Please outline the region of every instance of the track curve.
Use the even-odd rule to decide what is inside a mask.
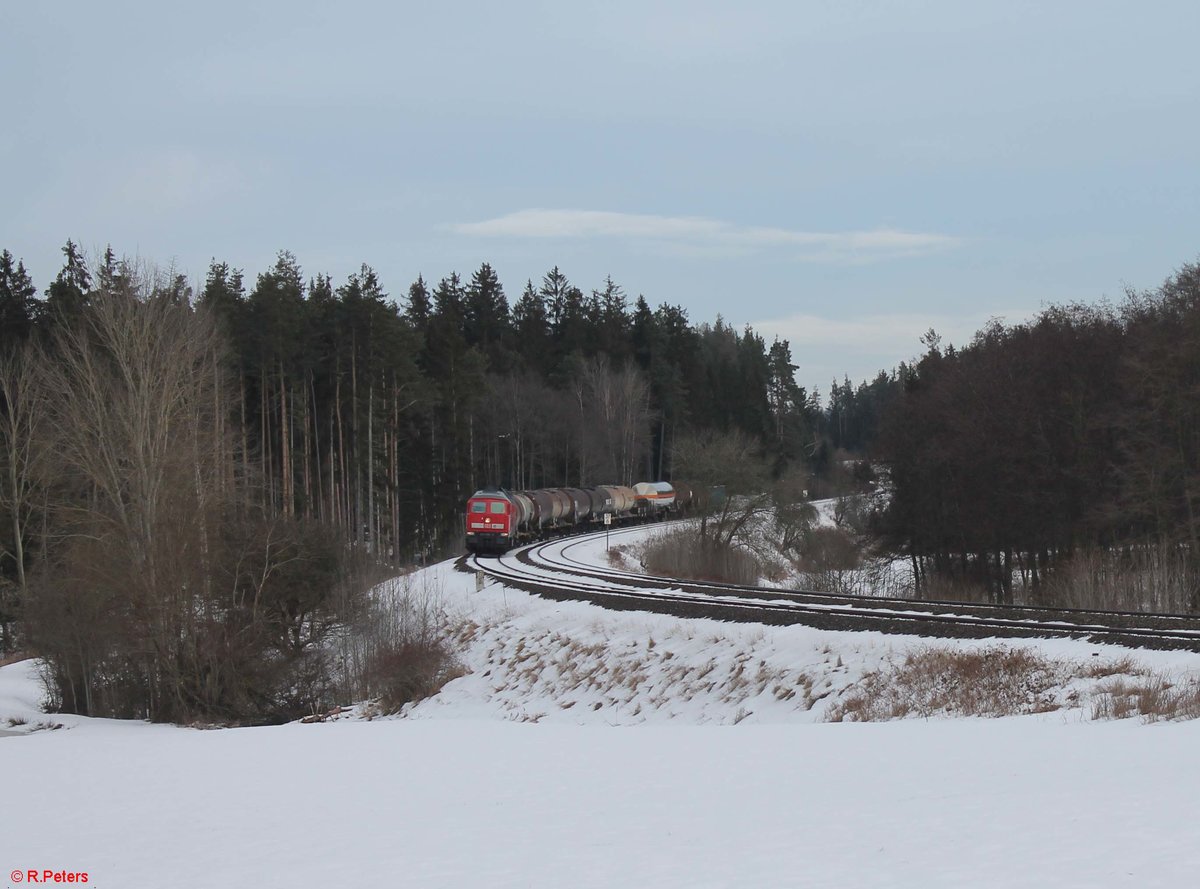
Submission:
[[[1065,637],[1130,647],[1200,651],[1200,619],[1196,616],[976,604],[858,596],[685,580],[644,575],[588,563],[577,557],[577,551],[603,537],[606,531],[531,544],[494,559],[463,555],[456,564],[461,571],[480,571],[505,585],[559,601],[585,601],[615,610],[638,610],[677,616],[782,625],[801,624],[821,629],[880,632],[943,638],[1028,638]],[[644,530],[643,526],[611,530],[610,537],[619,538]]]

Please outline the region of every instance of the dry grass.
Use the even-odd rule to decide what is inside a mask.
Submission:
[[[853,569],[835,569],[797,571],[797,582],[805,589],[851,596],[880,596],[898,598],[912,595],[911,571],[907,563],[890,558],[864,557],[858,567]]]
[[[1200,681],[1173,682],[1166,674],[1154,674],[1127,655],[1112,660],[1076,661],[1052,659],[1028,649],[997,647],[974,651],[927,648],[908,654],[901,663],[866,675],[826,713],[826,721],[882,721],[907,717],[958,716],[998,717],[1030,714],[1089,705],[1092,719],[1121,719],[1139,717],[1146,722],[1200,718]],[[1078,686],[1079,681],[1094,683],[1090,688]]]
[[[1099,688],[1092,701],[1092,718],[1097,719],[1119,719],[1140,717],[1147,722],[1200,718],[1200,683],[1192,680],[1180,685],[1173,684],[1167,676],[1156,674],[1131,681],[1123,677],[1114,679]]]
[[[1156,613],[1200,613],[1200,565],[1186,548],[1163,545],[1081,551],[1056,563],[1052,569],[1043,573],[1041,585],[1035,588],[1029,576],[1014,570],[1012,595],[1014,604]],[[923,579],[921,589],[914,592],[923,599],[969,602],[992,602],[994,597],[980,576],[979,565],[972,563],[967,576],[956,574],[940,577],[931,573]]]
[[[1196,590],[1200,588],[1200,578],[1195,558],[1183,548],[1164,545],[1151,547],[1138,547],[1117,551],[1088,551],[1075,554],[1071,560],[1051,573],[1039,595],[1039,600],[1049,605],[1167,613],[1193,613],[1197,608]]]
[[[449,681],[463,674],[451,651],[442,639],[400,643],[395,647],[376,652],[368,663],[364,679],[367,685],[372,688],[384,712],[398,712],[405,704],[418,701],[437,693]]]
[[[625,570],[629,569],[629,561],[631,557],[631,552],[630,547],[626,544],[611,547],[607,552],[606,557],[610,566],[616,569]]]
[[[695,529],[680,528],[657,535],[643,545],[641,552],[642,563],[651,574],[699,580],[743,584],[756,584],[764,573],[763,563],[757,555],[741,547],[721,545],[701,538]]]
[[[558,631],[548,631],[538,635],[498,643],[488,653],[493,693],[522,719],[527,701],[550,697],[560,711],[577,707],[620,712],[624,717],[645,718],[649,713],[693,701],[718,705],[721,715],[733,706],[735,723],[743,721],[753,712],[754,700],[759,697],[787,702],[798,710],[812,707],[811,680],[796,670],[774,666],[748,652],[702,660],[678,658],[670,640],[657,640],[652,636],[618,645],[610,641],[584,642]]]
[[[916,598],[931,601],[944,601],[970,603],[989,604],[994,601],[994,597],[985,584],[975,579],[960,577],[956,575],[941,575],[930,573],[923,578],[919,589],[914,589],[912,593]],[[1014,604],[1031,604],[1020,595],[1014,589]]]
[[[20,728],[28,726],[28,733],[40,731],[54,731],[62,729],[64,727],[62,723],[58,723],[48,720],[44,720],[31,724],[27,719],[20,717],[10,717],[6,721],[10,728]]]
[[[994,647],[976,651],[927,648],[908,654],[901,663],[887,670],[867,674],[853,691],[845,696],[826,713],[827,721],[881,721],[912,716],[982,716],[995,717],[1042,712],[1058,708],[1054,692],[1069,678],[1065,665],[1025,649]]]
[[[1098,679],[1121,675],[1132,676],[1146,673],[1146,669],[1134,661],[1130,656],[1126,655],[1118,659],[1106,661],[1101,660],[1090,662],[1083,670],[1081,675],[1087,678]]]

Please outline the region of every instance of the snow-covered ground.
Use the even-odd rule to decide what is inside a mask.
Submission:
[[[0,728],[33,733],[0,739],[0,886],[12,870],[87,871],[90,885],[122,887],[379,885],[468,886],[748,886],[1181,886],[1194,884],[1200,860],[1194,820],[1200,789],[1200,723],[1092,719],[1103,679],[1072,678],[1054,692],[1051,712],[994,719],[929,718],[858,724],[822,722],[868,675],[930,644],[903,637],[689,621],[543,600],[492,584],[477,594],[473,578],[442,564],[410,582],[438,589],[462,632],[465,675],[400,718],[208,731],[40,714],[36,670],[29,661],[0,668]],[[1018,644],[1062,664],[1113,663],[1129,652],[1062,640]],[[1139,668],[1181,684],[1200,674],[1200,659],[1191,654],[1136,652]],[[608,565],[602,543],[572,551]],[[980,650],[989,642],[945,643],[954,650]]]

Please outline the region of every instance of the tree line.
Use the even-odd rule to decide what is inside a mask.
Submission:
[[[1129,605],[1189,610],[1200,608],[1200,325],[1200,267],[1188,264],[1155,290],[1127,293],[1121,305],[1053,305],[1025,324],[988,324],[964,349],[944,348],[931,331],[925,355],[898,375],[899,389],[889,404],[875,449],[890,468],[893,496],[884,527],[894,543],[910,554],[917,581],[931,587],[949,578],[980,586],[996,601],[1013,601],[1015,584],[1031,592],[1034,601],[1061,572],[1085,563],[1094,594],[1106,580],[1127,587]],[[1155,584],[1173,589],[1168,602]],[[1148,574],[1158,579],[1144,589]]]
[[[632,299],[610,278],[586,294],[555,267],[511,302],[494,270],[486,262],[466,280],[454,272],[431,284],[419,276],[397,300],[366,264],[340,284],[324,274],[305,276],[296,257],[286,251],[250,281],[242,271],[214,259],[202,282],[119,258],[111,248],[93,262],[68,241],[62,268],[42,293],[8,250],[0,258],[0,647],[14,646],[18,616],[27,642],[47,658],[62,707],[74,711],[182,720],[196,714],[268,719],[294,713],[327,679],[321,643],[354,616],[343,578],[357,563],[408,564],[459,551],[462,503],[474,489],[491,483],[517,488],[671,478],[675,439],[692,432],[744,433],[780,472],[812,464],[825,421],[815,398],[796,385],[790,347],[722,322],[694,325],[681,307]]]
[[[484,484],[526,488],[565,484],[586,485],[672,477],[671,443],[687,429],[741,430],[772,446],[781,463],[803,460],[803,444],[819,425],[813,406],[796,382],[787,342],[766,343],[751,330],[736,331],[722,322],[693,326],[682,308],[664,303],[653,311],[642,296],[632,303],[611,277],[586,294],[555,267],[536,286],[529,280],[512,305],[495,271],[486,262],[466,280],[453,272],[432,285],[419,276],[400,300],[391,299],[373,270],[365,265],[338,287],[324,274],[305,281],[295,257],[284,252],[248,291],[239,272],[214,262],[197,302],[213,306],[231,331],[237,360],[243,459],[257,461],[270,508],[335,524],[352,542],[396,563],[419,560],[457,551],[464,498]]]
[[[1052,306],[1026,324],[989,324],[964,348],[945,347],[931,330],[923,357],[865,383],[833,383],[827,407],[797,384],[790,346],[722,322],[692,324],[682,307],[630,299],[611,278],[586,294],[555,267],[511,302],[494,270],[486,262],[466,280],[453,272],[431,285],[421,276],[396,300],[368,265],[338,284],[322,273],[307,278],[287,251],[250,283],[242,271],[214,259],[202,284],[105,253],[92,263],[68,241],[62,269],[42,292],[11,253],[0,250],[0,651],[26,645],[44,657],[58,705],[77,712],[170,719],[292,719],[329,693],[331,642],[370,607],[361,595],[368,566],[409,564],[458,551],[462,502],[488,483],[517,488],[671,479],[678,468],[738,490],[738,466],[755,467],[754,488],[785,477],[784,489],[822,494],[855,453],[886,466],[891,498],[878,530],[910,559],[917,585],[935,593],[947,581],[977,586],[998,602],[1014,599],[1014,583],[1036,600],[1066,571],[1087,565],[1094,591],[1114,576],[1156,607],[1196,610],[1200,574],[1200,267],[1187,266],[1156,290],[1129,294],[1121,306]],[[725,442],[741,456],[706,462]],[[1170,596],[1146,580],[1169,575]]]

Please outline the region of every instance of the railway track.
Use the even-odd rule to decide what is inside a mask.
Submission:
[[[797,624],[823,629],[880,632],[943,638],[1032,638],[1065,637],[1130,647],[1200,651],[1200,617],[1023,606],[1005,606],[858,596],[683,580],[636,574],[585,562],[578,553],[606,533],[600,532],[532,544],[495,559],[464,555],[457,562],[461,571],[480,571],[503,584],[554,600],[585,601],[615,610],[638,610],[677,616],[782,625]],[[629,528],[609,532],[616,539],[643,529]]]

